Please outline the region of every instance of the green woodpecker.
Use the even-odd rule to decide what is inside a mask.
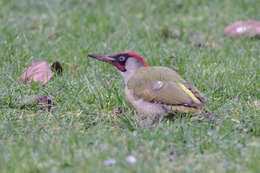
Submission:
[[[198,90],[191,84],[186,81],[175,71],[169,68],[156,66],[154,67],[149,67],[147,63],[143,59],[141,56],[134,52],[127,51],[125,52],[121,52],[114,55],[88,54],[88,56],[99,60],[104,61],[116,67],[120,73],[124,80],[125,84],[125,92],[126,98],[132,106],[136,109],[138,113],[149,116],[153,115],[158,116],[173,113],[180,112],[187,113],[191,112],[192,113],[204,110],[205,113],[209,113],[205,105],[206,100]]]

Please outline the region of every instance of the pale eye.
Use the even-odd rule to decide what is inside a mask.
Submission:
[[[125,61],[125,57],[123,56],[121,56],[117,59],[121,62]]]

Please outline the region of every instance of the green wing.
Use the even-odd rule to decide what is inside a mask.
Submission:
[[[164,67],[151,67],[147,68],[142,68],[135,73],[130,79],[127,84],[128,88],[132,90],[136,96],[150,102],[157,102],[169,105],[180,105],[198,108],[203,106],[203,104],[206,100],[193,85],[190,84],[183,79],[174,71],[168,68]]]

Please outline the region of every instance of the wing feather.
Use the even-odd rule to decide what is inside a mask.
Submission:
[[[199,92],[196,88],[187,82],[183,79],[174,71],[168,68],[162,67],[150,67],[148,68],[142,68],[133,75],[130,79],[127,84],[128,88],[132,90],[137,97],[141,98],[146,101],[162,103],[168,105],[181,105],[185,106],[198,108],[203,106],[204,101],[206,100]]]

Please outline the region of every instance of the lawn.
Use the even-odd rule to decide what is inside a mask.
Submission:
[[[229,24],[237,20],[260,20],[260,0],[175,0],[123,0],[19,0],[0,0],[0,152],[0,172],[53,172],[196,172],[260,172],[260,49],[259,38],[231,38],[225,35],[223,30]],[[87,53],[101,53],[112,54],[126,50],[138,52],[151,66],[160,65],[176,69],[186,80],[194,84],[210,101],[209,108],[221,117],[218,121],[200,120],[189,115],[176,115],[172,118],[165,118],[162,122],[158,122],[151,128],[141,125],[138,120],[138,115],[125,99],[123,81],[115,69],[106,64],[87,57]],[[24,68],[30,66],[33,60],[41,60],[49,62],[60,61],[64,69],[63,75],[54,77],[44,86],[37,84],[22,84],[20,77]],[[27,99],[33,96],[48,96],[52,96],[55,106],[51,111],[39,110],[35,104],[25,104]],[[125,158],[131,155],[136,158],[136,163],[130,164]],[[111,165],[105,165],[104,162],[113,158],[115,162]]]

